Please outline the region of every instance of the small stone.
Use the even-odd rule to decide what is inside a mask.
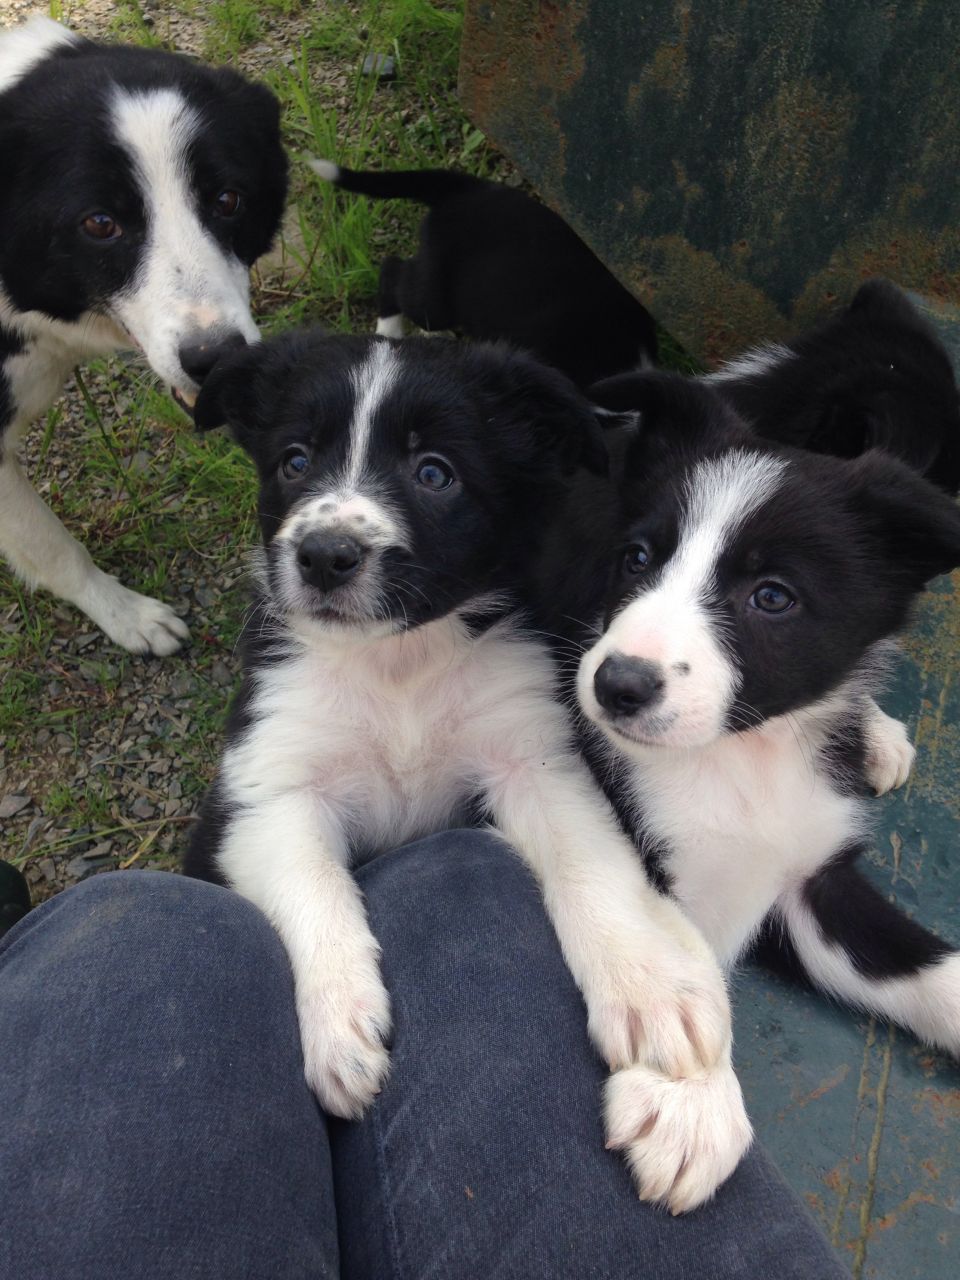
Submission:
[[[68,880],[78,881],[84,879],[106,865],[111,864],[112,858],[102,858],[95,860],[91,860],[80,854],[71,859],[65,869],[65,875]]]
[[[151,454],[144,450],[140,450],[133,454],[128,463],[128,470],[135,474],[144,474],[150,467],[152,460]]]
[[[198,603],[205,607],[213,607],[217,602],[217,593],[211,588],[207,586],[198,586],[194,588],[194,595]]]
[[[56,877],[56,865],[52,857],[45,857],[36,863],[37,868],[41,873],[47,883],[52,883]]]
[[[131,811],[135,817],[145,820],[153,818],[156,813],[155,805],[154,807],[145,796],[141,796],[136,799],[131,807]]]
[[[101,859],[110,855],[112,851],[114,842],[111,840],[105,840],[99,842],[86,851],[81,855],[84,859],[89,860]]]
[[[97,633],[80,633],[75,638],[75,648],[82,652],[97,640]]]
[[[8,794],[0,800],[0,819],[6,819],[14,816],[29,806],[32,802],[32,798],[26,795],[18,794]]]
[[[170,688],[172,694],[176,697],[182,697],[187,696],[193,691],[193,677],[187,670],[176,675],[171,682]]]
[[[220,686],[230,686],[233,682],[233,674],[227,666],[222,660],[218,659],[213,665],[211,669],[211,678],[213,682]]]
[[[378,53],[370,53],[365,56],[362,64],[361,73],[368,76],[375,75],[381,81],[391,81],[396,79],[396,62],[392,56]]]

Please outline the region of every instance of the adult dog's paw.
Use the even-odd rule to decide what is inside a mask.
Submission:
[[[734,1170],[752,1142],[752,1129],[745,1110],[740,1085],[731,1065],[724,1063],[701,1075],[683,1079],[671,1079],[640,1065],[613,1073],[606,1086],[604,1104],[608,1148],[623,1150],[641,1199],[664,1205],[674,1214],[686,1212],[706,1203]]]
[[[865,771],[868,784],[878,796],[903,785],[908,779],[913,767],[916,751],[909,739],[907,728],[903,723],[887,715],[873,703],[864,724],[865,742]]]
[[[348,977],[307,983],[298,993],[297,1003],[307,1081],[326,1112],[346,1119],[357,1119],[380,1092],[389,1070],[389,1057],[386,1047],[391,1027],[389,999],[374,961],[369,972],[357,972]]]
[[[78,594],[75,601],[114,642],[131,652],[166,656],[176,651],[189,637],[188,627],[168,605],[128,589],[111,576],[95,570],[82,593]]]

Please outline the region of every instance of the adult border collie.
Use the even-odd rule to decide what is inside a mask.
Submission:
[[[77,605],[117,643],[134,652],[172,653],[188,635],[187,627],[168,606],[127,589],[96,566],[29,485],[17,460],[18,443],[30,421],[50,407],[75,363],[125,347],[139,350],[156,373],[190,403],[213,362],[226,348],[258,339],[249,308],[248,267],[269,247],[278,227],[286,190],[286,162],[279,138],[279,105],[269,90],[225,69],[213,70],[171,53],[92,43],[44,17],[0,34],[0,407],[0,551],[30,587],[42,586]]]
[[[681,1211],[701,1203],[734,1168],[751,1137],[730,1061],[729,1009],[722,979],[708,948],[676,907],[657,893],[576,749],[570,717],[555,696],[552,654],[518,609],[528,559],[577,462],[605,466],[602,436],[588,404],[561,375],[501,348],[431,339],[335,338],[311,332],[287,335],[239,354],[214,370],[199,393],[195,418],[202,429],[226,420],[259,469],[263,546],[257,602],[245,641],[245,672],[217,779],[203,806],[185,863],[186,873],[227,883],[257,904],[277,927],[292,960],[308,1081],[328,1112],[352,1118],[372,1102],[388,1070],[389,1003],[359,892],[349,870],[351,861],[467,820],[480,809],[512,844],[538,880],[565,957],[586,1001],[590,1035],[614,1072],[605,1093],[608,1143],[625,1148],[642,1196]]]
[[[773,445],[751,434],[713,386],[676,377],[617,378],[594,391],[609,409],[642,411],[641,427],[625,449],[620,510],[602,590],[603,567],[581,560],[578,581],[552,604],[559,616],[574,608],[598,629],[580,634],[586,648],[575,680],[579,703],[591,726],[595,768],[663,883],[729,966],[755,943],[834,996],[903,1025],[929,1043],[960,1055],[960,954],[906,917],[871,886],[856,867],[871,835],[866,793],[868,737],[882,748],[886,725],[895,770],[903,759],[895,722],[880,718],[871,701],[891,648],[925,582],[960,564],[960,511],[951,499],[897,460],[877,450],[848,461]],[[571,581],[570,553],[553,570],[555,589]]]
[[[421,225],[418,253],[408,260],[388,256],[380,270],[378,334],[402,338],[404,316],[423,330],[453,330],[473,339],[510,341],[564,372],[582,387],[605,376],[657,362],[657,340],[654,320],[557,214],[519,190],[450,170],[423,170],[384,172],[351,171],[324,159],[310,162],[321,177],[344,190],[375,198],[415,200],[430,207]]]
[[[877,278],[862,284],[849,305],[819,326],[789,342],[762,345],[706,376],[759,435],[783,443],[841,457],[856,457],[871,448],[881,448],[898,457],[945,490],[955,495],[960,487],[960,396],[949,357],[934,331],[902,291],[886,279]]]

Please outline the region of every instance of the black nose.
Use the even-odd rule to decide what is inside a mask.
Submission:
[[[181,343],[178,350],[180,364],[189,377],[200,385],[214,366],[223,356],[240,347],[247,345],[246,339],[239,331],[221,328],[212,328],[192,335]]]
[[[604,660],[595,673],[594,682],[595,696],[603,709],[614,715],[631,715],[656,703],[662,696],[665,683],[659,666],[649,661],[630,658],[615,652]]]
[[[296,558],[301,578],[307,584],[329,592],[346,582],[356,574],[364,557],[364,549],[351,538],[341,535],[333,536],[320,533],[311,533],[305,537],[298,548]]]

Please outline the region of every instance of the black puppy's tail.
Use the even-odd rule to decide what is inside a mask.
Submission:
[[[436,169],[385,171],[353,171],[324,159],[310,158],[307,163],[323,179],[344,190],[379,199],[409,199],[431,206],[438,204],[450,196],[479,187],[492,185],[482,179],[450,170]]]

